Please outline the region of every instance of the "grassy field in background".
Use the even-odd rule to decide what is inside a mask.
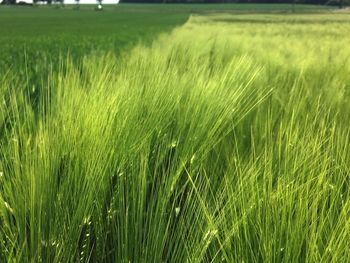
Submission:
[[[159,12],[150,8],[145,8],[137,11],[131,8],[124,8],[106,7],[104,12],[94,12],[92,6],[82,6],[79,11],[70,6],[64,9],[57,9],[45,6],[36,8],[30,7],[0,7],[0,72],[4,73],[10,68],[19,72],[19,76],[25,76],[29,70],[31,76],[37,77],[29,79],[30,83],[34,83],[43,76],[48,76],[48,64],[59,66],[59,60],[68,55],[78,64],[82,57],[89,53],[101,53],[109,51],[118,54],[124,50],[128,50],[138,43],[149,44],[158,34],[167,32],[176,27],[185,23],[189,15],[188,11],[174,12]]]
[[[263,5],[251,4],[153,4],[121,4],[117,5],[106,5],[103,12],[94,12],[94,5],[81,5],[79,10],[75,10],[75,5],[68,5],[64,8],[56,8],[52,6],[24,7],[16,7],[0,6],[0,73],[4,75],[10,68],[17,71],[19,76],[26,76],[29,86],[38,81],[44,76],[48,75],[47,64],[60,65],[59,60],[68,54],[76,63],[80,63],[82,57],[89,53],[102,53],[110,51],[117,53],[128,50],[138,43],[149,44],[157,35],[171,31],[172,29],[185,23],[192,13],[225,12],[233,13],[262,12],[291,12],[291,4],[267,4]],[[296,5],[295,10],[300,13],[331,12],[329,7],[306,5]]]
[[[14,56],[9,45],[0,45],[0,56],[9,57],[0,76],[0,262],[297,262],[350,262],[350,105],[350,15],[326,11],[320,13],[314,9],[307,14],[276,14],[273,8],[261,14],[196,12],[189,6],[140,5],[120,5],[99,13],[86,7],[82,10],[22,9],[0,8],[0,21],[15,21],[11,14],[20,13],[13,29],[0,27],[0,43],[20,43],[28,48],[25,54]],[[25,28],[26,23],[38,28],[38,33]],[[246,6],[227,5],[238,9]]]

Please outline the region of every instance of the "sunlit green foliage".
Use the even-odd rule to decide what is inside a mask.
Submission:
[[[188,23],[154,42],[150,47],[136,46],[129,54],[117,55],[112,52],[100,56],[88,54],[78,66],[70,59],[61,60],[58,70],[49,70],[53,67],[48,62],[49,74],[43,81],[34,82],[30,89],[23,89],[21,79],[11,70],[0,78],[0,137],[0,258],[10,262],[345,262],[350,260],[349,242],[350,238],[350,126],[350,60],[350,19],[346,14],[302,16],[257,15],[226,15],[192,16]]]

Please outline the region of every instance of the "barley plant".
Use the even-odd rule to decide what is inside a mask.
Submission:
[[[47,64],[48,75],[34,81],[23,82],[32,78],[30,74],[19,76],[10,69],[0,77],[0,262],[329,262],[350,262],[350,17],[344,14],[296,15],[193,15],[186,24],[155,40],[151,46],[138,45],[130,52],[123,54],[86,55],[80,64],[62,56],[59,66]]]

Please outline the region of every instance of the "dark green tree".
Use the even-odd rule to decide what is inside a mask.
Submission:
[[[0,3],[3,5],[15,5],[16,4],[16,0],[4,0]]]

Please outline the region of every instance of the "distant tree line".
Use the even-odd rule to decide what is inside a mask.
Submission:
[[[345,5],[345,4],[350,2],[349,0],[120,0],[120,2],[127,3],[281,3],[287,4],[289,3],[306,4],[325,5],[329,4],[336,5],[342,4]]]
[[[53,4],[51,3],[60,4],[64,4],[64,0],[33,0],[34,5],[35,4],[39,2],[47,2],[47,4]]]
[[[326,5],[337,5],[340,7],[350,4],[350,0],[120,0],[121,3],[281,3],[288,4],[286,3],[295,4],[305,4]],[[34,5],[39,2],[45,2],[49,4],[54,3],[59,3],[63,4],[65,0],[33,0]],[[3,0],[0,4],[16,4],[16,0]],[[78,5],[80,0],[75,0]],[[102,0],[98,0],[96,1],[102,3]]]
[[[17,4],[22,5],[26,4],[27,5],[31,5],[23,1],[19,0],[20,1],[14,0],[4,0],[0,3],[3,5],[13,5]],[[64,0],[33,0],[33,4],[36,4],[40,2],[44,2],[48,4],[53,4],[51,3],[60,4],[64,5]]]
[[[347,4],[350,4],[350,0],[120,0],[120,2],[125,3],[277,3],[282,4],[280,3],[287,4],[304,4],[325,5],[338,5],[342,7],[343,6]]]

